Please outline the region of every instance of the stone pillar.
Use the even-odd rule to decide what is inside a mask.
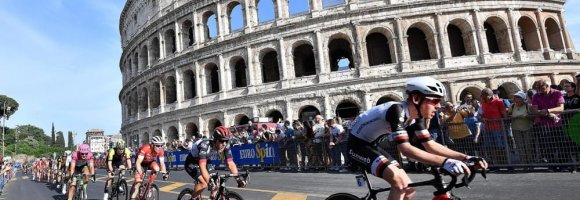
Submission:
[[[226,80],[227,74],[224,64],[223,54],[219,54],[218,57],[219,79],[220,77],[220,99],[224,99],[227,98],[227,94],[226,92],[228,88],[226,84]]]
[[[521,41],[521,37],[519,33],[519,30],[517,22],[515,21],[515,17],[513,12],[514,8],[510,8],[512,7],[508,8],[508,15],[509,21],[511,28],[511,33],[513,40],[514,48],[514,52],[516,56],[516,60],[519,61],[523,60],[522,59],[521,54],[523,50],[522,47]]]
[[[176,109],[180,109],[181,107],[181,103],[184,98],[183,82],[182,78],[183,79],[182,75],[179,70],[176,69],[175,72],[175,77],[176,101]]]
[[[331,111],[332,109],[330,105],[330,98],[327,94],[323,96],[323,100],[324,112],[324,119],[328,119],[332,117],[333,117]]]
[[[435,13],[435,22],[437,26],[437,37],[438,43],[434,43],[440,47],[438,48],[437,48],[439,52],[439,56],[441,61],[441,65],[440,66],[444,67],[445,65],[445,61],[447,58],[451,58],[452,56],[450,48],[450,43],[446,33],[446,27],[444,27],[444,22],[442,22],[441,17],[442,13],[438,12],[439,13]]]
[[[164,85],[161,80],[157,80],[158,83],[160,87],[159,94],[159,98],[160,104],[159,109],[159,113],[163,113],[165,109],[166,102],[165,101],[165,96],[166,90]]]
[[[556,84],[560,84],[556,81],[556,76],[560,73],[556,72],[553,72],[553,73],[549,75],[550,80],[552,85]]]
[[[218,41],[222,41],[225,34],[224,31],[225,33],[224,27],[225,27],[223,19],[224,16],[225,18],[225,14],[222,13],[221,7],[221,3],[217,2],[219,3],[216,3],[216,16],[218,32],[218,38],[217,36]]]
[[[316,45],[315,49],[316,49],[317,60],[316,61],[318,78],[319,83],[324,82],[326,82],[328,78],[328,74],[330,70],[330,68],[325,64],[325,60],[324,49],[326,49],[324,44],[323,43],[323,38],[319,30],[315,30]]]
[[[362,107],[363,105],[363,112],[366,111],[370,110],[373,107],[372,100],[370,97],[370,94],[366,91],[364,91],[363,102],[364,100]]]
[[[253,60],[253,52],[250,46],[246,46],[246,51],[247,57],[246,61],[247,65],[247,77],[249,81],[248,89],[248,93],[251,94],[255,92],[255,84],[256,86],[255,79],[255,70]]]
[[[322,11],[322,0],[309,0],[311,3],[311,15],[313,18],[318,16],[320,11],[321,9]]]
[[[205,96],[206,92],[206,86],[205,80],[204,71],[199,65],[198,61],[196,59],[194,62],[195,73],[196,79],[195,78],[196,84],[196,93],[197,91],[196,99],[197,105],[202,104],[202,96]]]
[[[183,43],[181,35],[183,35],[182,32],[181,26],[180,26],[178,21],[175,21],[174,25],[175,29],[174,34],[175,32],[175,37],[176,45],[175,43],[176,52],[181,52],[183,49]]]
[[[359,32],[358,28],[359,26],[359,22],[357,21],[351,21],[351,27],[353,36],[353,40],[354,46],[350,48],[353,48],[353,54],[354,52],[353,59],[354,65],[357,71],[358,76],[360,77],[361,75],[361,67],[363,63],[363,57],[362,59],[363,52],[362,45],[359,36]]]
[[[186,138],[184,128],[181,122],[181,119],[177,119],[177,127],[178,125],[177,130],[178,137],[177,139],[182,142],[185,141]]]
[[[288,69],[287,68],[287,61],[286,56],[287,58],[284,42],[284,38],[280,37],[279,39],[278,37],[278,49],[280,60],[279,59],[280,73],[281,77],[280,78],[281,81],[286,81],[284,80],[290,79],[290,74]]]
[[[347,5],[349,10],[354,10],[358,9],[358,6],[359,0],[346,0]]]
[[[243,12],[244,14],[245,22],[244,33],[246,33],[246,34],[251,32],[254,25],[253,23],[252,12],[253,5],[250,5],[252,1],[250,0],[245,0],[245,1],[243,4],[244,8]]]
[[[290,100],[285,100],[285,104],[286,120],[287,120],[291,122],[292,122],[294,118],[293,117],[293,110],[291,106]]]
[[[479,8],[473,10],[473,21],[477,38],[478,44],[477,48],[479,49],[479,54],[482,56],[486,54],[489,54],[489,48],[487,42],[487,37],[485,31],[485,29],[482,24],[480,20],[480,12]],[[480,59],[484,62],[485,63],[484,59]]]
[[[492,77],[490,77],[486,78],[486,80],[487,84],[486,82],[487,87],[493,90],[493,89],[497,89],[497,83],[493,81],[495,80],[493,79],[497,78],[494,76]]]
[[[208,134],[204,134],[204,130],[205,131],[210,132],[208,131],[207,131],[207,127],[203,120],[201,116],[199,114],[198,119],[198,130],[200,134],[200,135],[205,136],[209,138],[210,136]]]
[[[193,18],[192,27],[194,30],[193,29],[195,47],[198,48],[199,48],[199,44],[202,40],[202,35],[203,35],[201,31],[203,30],[203,28],[202,24],[199,19],[197,13],[196,15],[194,11]]]
[[[289,8],[288,3],[287,5],[288,0],[275,0],[276,6],[276,11],[278,14],[276,17],[276,25],[281,25],[285,24],[285,20],[289,17]]]
[[[561,28],[563,34],[562,35],[564,39],[565,48],[569,58],[573,58],[571,57],[574,52],[575,52],[574,47],[574,46],[570,37],[566,24],[563,14],[564,10],[562,10],[562,11],[558,13],[559,20]]]
[[[396,31],[397,39],[397,45],[395,46],[401,47],[397,49],[397,51],[399,67],[398,71],[401,72],[405,70],[403,69],[408,68],[408,67],[410,60],[409,49],[408,45],[406,41],[407,38],[406,33],[404,33],[401,27],[401,18],[397,17],[394,18],[395,22]]]
[[[536,21],[538,22],[539,31],[540,33],[539,35],[541,39],[539,40],[541,41],[540,44],[544,43],[543,44],[543,52],[547,52],[552,51],[550,46],[546,31],[546,28],[541,16],[542,10],[541,8],[538,8],[535,12]]]
[[[450,98],[447,98],[447,100],[452,102],[455,105],[457,102],[457,96],[455,96],[456,92],[457,92],[455,87],[454,86],[454,81],[444,81],[443,84],[444,84],[446,88],[447,93],[446,95]]]
[[[160,41],[159,48],[160,59],[166,58],[165,43],[165,37],[163,33],[164,31],[165,30],[161,29],[158,34],[159,40]]]
[[[530,74],[524,73],[526,74],[521,75],[520,78],[522,82],[523,90],[526,91],[530,89],[531,89],[530,76],[529,78]]]

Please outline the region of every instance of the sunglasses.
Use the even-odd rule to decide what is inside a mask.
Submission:
[[[154,145],[155,147],[162,148],[164,146],[162,145]]]
[[[88,153],[81,153],[81,157],[82,155],[83,157],[88,155]]]
[[[429,104],[435,105],[440,104],[442,100],[441,98],[425,97],[425,101]]]
[[[227,143],[229,141],[227,140],[217,140],[222,143]]]

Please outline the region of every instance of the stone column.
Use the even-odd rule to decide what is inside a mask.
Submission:
[[[159,48],[159,53],[160,59],[166,58],[165,43],[165,37],[163,33],[164,31],[165,30],[161,29],[158,34],[159,40],[160,41]]]
[[[204,131],[207,131],[207,127],[202,118],[201,115],[198,115],[198,130],[200,134],[203,138],[204,134]],[[209,138],[210,136],[206,134],[205,135],[205,136]],[[208,132],[209,134],[209,131]]]
[[[197,60],[195,60],[194,63],[195,72],[196,80],[195,78],[196,84],[196,90],[197,94],[196,97],[196,101],[197,105],[202,104],[202,96],[205,96],[206,92],[205,82],[204,71],[205,70],[201,69]]]
[[[330,97],[326,94],[321,98],[323,98],[324,108],[324,119],[328,119],[332,117],[333,117],[331,111],[332,109],[330,105]]]
[[[573,53],[575,52],[574,47],[574,46],[570,37],[566,24],[563,14],[564,10],[562,10],[562,11],[558,13],[559,20],[562,32],[562,37],[563,35],[564,41],[563,39],[565,46],[564,44],[567,54],[568,52],[568,59],[573,58]]]
[[[286,88],[289,86],[287,81],[293,77],[292,73],[289,72],[293,71],[294,70],[289,70],[287,64],[287,58],[286,51],[284,43],[284,39],[282,37],[278,38],[278,47],[279,55],[280,61],[279,59],[280,72],[281,78],[280,76],[281,86],[282,88]]]
[[[556,72],[553,72],[553,73],[549,75],[550,80],[552,85],[557,84],[558,84],[560,83],[557,83],[556,78],[556,76],[560,73]]]
[[[255,77],[255,69],[253,61],[253,52],[250,46],[246,46],[246,51],[247,57],[246,61],[247,65],[247,77],[249,81],[248,89],[248,93],[250,94],[255,93],[255,84],[256,86]]]
[[[486,82],[487,87],[493,90],[493,89],[497,89],[497,84],[498,83],[494,82],[494,79],[497,77],[494,76],[486,78],[486,80],[487,84]]]
[[[183,43],[181,35],[183,35],[182,32],[182,30],[180,26],[178,21],[175,21],[174,25],[175,29],[174,33],[176,38],[175,37],[176,45],[175,43],[176,52],[181,52],[183,49]]]
[[[450,46],[449,38],[445,36],[447,36],[446,31],[446,27],[444,27],[444,22],[442,22],[441,17],[442,13],[439,12],[435,13],[435,22],[437,26],[437,34],[438,42],[435,44],[438,44],[439,48],[438,49],[440,57],[442,67],[445,67],[445,60],[452,57]]]
[[[202,40],[202,35],[203,35],[201,31],[203,30],[203,27],[201,22],[199,22],[198,16],[194,11],[193,18],[192,27],[194,30],[193,29],[195,47],[198,48],[199,48],[199,44]]]
[[[289,8],[288,3],[287,5],[288,0],[275,0],[276,6],[276,10],[277,14],[276,19],[276,25],[281,25],[285,24],[285,20],[289,17]]]
[[[473,16],[472,20],[473,20],[475,31],[474,29],[476,38],[473,39],[477,41],[477,48],[478,52],[479,60],[481,64],[485,64],[486,63],[485,56],[487,54],[489,54],[489,48],[487,42],[487,37],[485,31],[485,29],[480,21],[480,12],[479,8],[475,8],[477,9],[474,9],[472,14]]]
[[[359,0],[346,0],[347,5],[349,10],[354,10],[358,9],[358,6]]]
[[[369,110],[373,107],[372,100],[370,97],[370,94],[366,91],[364,91],[363,101],[364,101],[362,106],[364,106],[363,109],[364,109],[363,112]]]
[[[293,110],[291,106],[290,100],[285,100],[285,104],[286,120],[287,120],[291,122],[292,122],[294,118],[293,117]]]
[[[457,92],[455,87],[454,86],[454,81],[444,81],[443,84],[445,85],[448,97],[450,97],[446,99],[450,101],[454,104],[458,103],[457,102],[457,97],[455,96],[456,92]]]
[[[361,41],[360,41],[358,28],[360,23],[357,21],[351,21],[351,25],[353,36],[353,40],[354,46],[352,47],[354,51],[352,52],[354,53],[353,58],[354,65],[356,69],[357,73],[360,78],[361,74],[361,67],[363,63],[363,57],[362,59],[363,51]]]
[[[219,92],[220,94],[220,99],[224,99],[227,98],[227,93],[225,92],[229,89],[228,88],[226,84],[227,72],[224,65],[223,55],[221,54],[218,55],[218,59],[219,65],[218,63],[220,82],[220,87],[221,91]]]
[[[322,0],[309,0],[311,3],[311,15],[313,18],[318,16],[320,11],[321,9],[322,11]]]
[[[397,48],[398,61],[399,67],[398,71],[401,72],[405,70],[403,69],[408,68],[408,67],[410,60],[409,49],[408,45],[406,41],[407,38],[406,33],[403,32],[401,25],[401,18],[397,17],[394,18],[395,22],[395,25],[396,29],[395,29],[397,37],[397,45],[395,45],[401,48]]]
[[[177,139],[182,142],[185,141],[186,138],[184,128],[181,122],[181,119],[177,119],[177,126],[178,126],[177,128],[178,132],[177,130],[178,137]]]
[[[328,66],[326,66],[325,61],[325,57],[324,52],[325,46],[322,41],[323,39],[322,34],[321,36],[320,30],[315,30],[316,44],[316,49],[317,59],[316,61],[318,78],[319,83],[324,82],[326,82],[328,78],[328,74],[330,70]]]
[[[217,2],[219,3],[216,3],[216,16],[218,32],[218,41],[222,41],[225,34],[225,27],[223,19],[224,16],[225,18],[225,14],[222,13],[221,7],[221,3]]]
[[[514,52],[516,56],[516,60],[519,61],[523,60],[522,59],[521,54],[523,50],[522,47],[521,41],[521,37],[519,33],[519,30],[517,22],[515,21],[515,17],[513,12],[514,8],[510,8],[512,7],[508,8],[508,15],[509,21],[511,28],[511,33],[513,41],[514,47]]]
[[[544,43],[543,44],[543,52],[547,52],[552,51],[550,46],[546,31],[546,28],[544,23],[541,17],[542,10],[543,9],[539,8],[535,11],[535,16],[538,23],[540,35],[539,33],[540,38],[540,44]]]
[[[526,91],[530,89],[531,89],[530,79],[529,79],[530,74],[524,73],[526,74],[521,75],[520,78],[521,78],[523,87],[522,87],[524,91]]]
[[[182,78],[183,79],[182,75],[178,69],[176,69],[175,72],[175,78],[176,84],[175,82],[176,96],[176,109],[180,109],[181,107],[181,103],[184,98],[183,82]]]
[[[165,107],[166,103],[165,100],[165,96],[166,90],[164,85],[161,80],[157,80],[158,83],[160,87],[159,94],[159,99],[160,103],[159,108],[159,113],[163,113],[165,111]]]
[[[253,25],[254,27],[252,15],[252,10],[253,6],[249,4],[253,3],[252,2],[252,0],[245,0],[243,5],[244,7],[244,11],[243,9],[245,21],[244,33],[250,33],[252,30]]]

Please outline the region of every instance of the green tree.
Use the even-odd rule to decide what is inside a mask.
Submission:
[[[7,119],[9,119],[11,115],[12,115],[18,110],[19,106],[18,102],[15,100],[9,97],[4,95],[0,95],[0,116],[6,116]],[[6,112],[6,113],[3,112],[7,111]]]
[[[63,134],[63,132],[59,131],[57,133],[55,146],[61,148],[65,149],[65,142]]]
[[[73,135],[72,131],[68,131],[68,149],[71,150],[73,149],[74,143],[73,139]]]
[[[51,141],[50,145],[53,146],[54,146],[56,140],[55,139],[55,132],[54,123],[52,123],[51,137]]]

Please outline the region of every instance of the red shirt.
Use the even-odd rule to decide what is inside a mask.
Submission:
[[[157,151],[159,152],[154,152],[150,144],[145,144],[139,148],[139,151],[138,156],[144,156],[142,163],[150,163],[156,160],[157,157],[162,158],[164,157],[164,153],[163,150]]]
[[[484,101],[482,101],[482,105],[483,117],[487,119],[499,119],[503,117],[501,113],[501,111],[506,111],[506,109],[505,105],[503,101],[497,98],[493,98],[491,102],[488,103]],[[490,122],[486,122],[485,126],[486,130],[501,130],[501,121],[494,121]]]

